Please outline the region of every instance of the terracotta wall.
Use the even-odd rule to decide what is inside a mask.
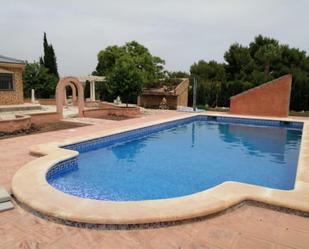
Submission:
[[[14,84],[14,90],[0,90],[0,105],[9,105],[22,104],[23,102],[23,83],[22,79],[23,65],[19,65],[18,67],[14,67],[13,65],[7,64],[0,64],[0,68],[6,70],[13,72],[14,72],[13,78]]]
[[[90,109],[88,110],[84,110],[83,113],[84,117],[91,118],[99,118],[105,116],[109,115],[108,114],[108,110],[106,109]]]
[[[98,107],[101,109],[106,109],[104,108],[111,109],[116,109],[120,107],[116,105],[115,104],[103,101],[99,103]]]
[[[25,129],[29,129],[33,123],[34,124],[39,125],[44,123],[48,123],[55,122],[59,121],[61,118],[59,114],[55,112],[51,112],[49,113],[40,113],[25,115],[16,115],[16,119],[5,120],[1,120],[0,118],[0,132],[13,132],[19,130]]]
[[[38,125],[43,123],[47,123],[56,122],[61,120],[61,117],[59,113],[55,112],[48,112],[46,113],[40,113],[30,114],[31,118],[31,122]]]
[[[112,108],[96,109],[83,110],[84,117],[94,118],[98,118],[103,117],[109,115],[121,116],[128,117],[134,117],[140,114],[140,108],[136,107],[122,108],[124,107],[120,107],[116,108]]]
[[[0,132],[13,132],[19,130],[25,129],[29,129],[31,126],[31,117],[27,115],[17,115],[14,117],[16,117],[15,119],[5,120],[0,120]]]
[[[291,91],[292,77],[291,75],[286,75],[279,78],[251,89],[235,96],[231,97],[230,102],[230,113],[234,114],[245,115],[267,116],[282,117],[287,117],[289,112],[290,94]]]
[[[140,113],[140,108],[138,107],[129,107],[127,108],[120,108],[116,109],[116,108],[109,109],[109,115],[121,116],[130,117],[134,117],[139,115]]]

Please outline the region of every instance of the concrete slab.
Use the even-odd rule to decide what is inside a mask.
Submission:
[[[4,188],[0,186],[0,203],[6,202],[11,200],[11,196],[9,194]]]
[[[8,210],[15,208],[14,207],[11,201],[6,201],[8,202],[4,202],[0,203],[0,212]]]

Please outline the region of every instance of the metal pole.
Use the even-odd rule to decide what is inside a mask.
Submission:
[[[196,97],[197,85],[197,81],[195,77],[193,79],[193,110],[195,113],[196,109]]]

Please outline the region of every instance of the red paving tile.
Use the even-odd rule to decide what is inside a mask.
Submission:
[[[233,249],[274,249],[275,245],[272,243],[267,241],[249,237],[241,236],[240,236],[235,243],[235,244],[233,247]]]
[[[171,248],[180,249],[255,249],[309,249],[309,219],[249,205],[245,205],[239,208],[217,216],[198,222],[170,227],[155,229],[123,231],[94,230],[72,227],[48,221],[37,217],[17,205],[15,209],[0,214],[0,249],[41,249],[56,249],[80,248],[84,249],[109,248],[126,249],[132,248],[167,249]],[[0,183],[9,189],[11,180],[16,171],[26,163],[34,159],[29,153],[29,146],[50,141],[60,140],[72,136],[78,136],[104,129],[110,129],[116,126],[124,126],[141,122],[146,122],[182,114],[170,111],[147,116],[140,118],[121,121],[110,121],[99,120],[95,125],[66,130],[2,140],[0,140],[1,151],[0,156]]]

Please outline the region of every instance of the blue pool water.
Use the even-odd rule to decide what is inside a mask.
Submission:
[[[302,131],[297,129],[224,123],[201,120],[193,120],[169,129],[149,134],[142,137],[104,145],[81,153],[73,163],[71,169],[60,171],[47,177],[48,182],[57,189],[73,195],[85,198],[120,201],[157,199],[177,197],[187,195],[208,189],[226,181],[234,181],[285,190],[293,189],[294,185]]]

